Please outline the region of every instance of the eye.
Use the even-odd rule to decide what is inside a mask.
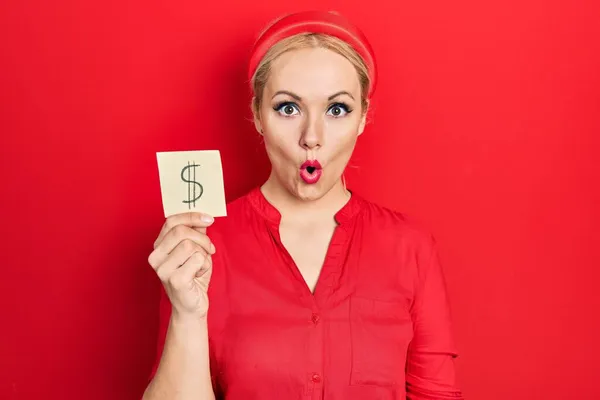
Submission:
[[[353,111],[345,104],[343,103],[334,103],[336,104],[332,104],[328,110],[327,114],[337,118],[338,117],[342,117]]]
[[[274,109],[276,111],[282,115],[286,117],[294,116],[295,115],[299,114],[299,110],[296,104],[291,102],[284,102],[275,106]]]

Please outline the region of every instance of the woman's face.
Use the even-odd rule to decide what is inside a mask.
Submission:
[[[357,138],[363,132],[365,120],[361,104],[361,88],[357,72],[351,62],[338,53],[322,48],[311,48],[292,51],[283,54],[272,63],[269,77],[264,89],[259,114],[255,116],[256,127],[264,137],[267,153],[272,165],[272,173],[279,183],[298,198],[312,200],[320,198],[338,183],[353,151]]]

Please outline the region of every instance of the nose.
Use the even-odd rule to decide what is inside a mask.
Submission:
[[[308,117],[303,127],[302,134],[300,138],[300,146],[306,149],[314,149],[322,146],[323,138],[323,121],[317,118],[312,118]]]

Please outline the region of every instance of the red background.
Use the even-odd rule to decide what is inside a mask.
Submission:
[[[268,173],[268,162],[250,119],[245,67],[253,37],[269,19],[290,10],[291,2],[220,1],[209,5],[199,1],[28,1],[4,2],[0,16],[0,103],[2,218],[0,297],[3,323],[0,332],[0,399],[136,399],[141,394],[154,357],[158,284],[146,260],[163,220],[155,155],[156,150],[221,149],[229,201],[262,182]],[[327,7],[343,12],[363,27],[377,53],[381,76],[369,127],[361,138],[348,173],[349,186],[366,197],[424,220],[439,240],[451,298],[460,357],[458,361],[460,383],[468,399],[600,399],[598,363],[599,270],[599,187],[600,32],[596,2],[436,0],[400,3],[386,0],[332,2],[302,1],[302,8]]]

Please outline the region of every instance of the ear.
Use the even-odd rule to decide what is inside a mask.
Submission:
[[[261,123],[259,118],[255,115],[254,118],[254,124],[257,131],[262,137],[263,133],[262,123]]]
[[[253,119],[255,127],[255,128],[260,135],[262,135],[263,131],[262,124],[260,120],[260,111],[257,106],[257,100],[255,96],[253,96],[252,101],[252,107]]]
[[[366,124],[366,120],[369,108],[369,100],[366,100],[365,103],[365,108],[363,112],[362,110],[362,114],[358,130],[358,136],[360,136],[363,132]]]

